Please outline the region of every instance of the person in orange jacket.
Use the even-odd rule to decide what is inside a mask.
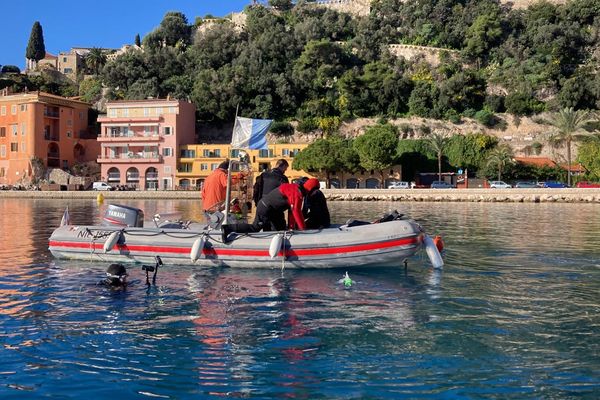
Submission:
[[[210,214],[220,210],[224,208],[224,201],[226,200],[227,182],[227,178],[229,166],[229,160],[224,160],[206,179],[201,193],[202,199],[202,207],[206,217],[209,219]],[[232,184],[243,178],[244,174],[240,172],[237,176],[232,176]]]

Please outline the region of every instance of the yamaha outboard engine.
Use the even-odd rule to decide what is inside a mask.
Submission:
[[[107,209],[103,218],[102,225],[107,226],[116,226],[139,227],[143,227],[144,214],[142,210],[132,207],[124,206],[122,205],[110,204]]]

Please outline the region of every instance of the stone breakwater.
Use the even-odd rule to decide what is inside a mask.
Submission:
[[[561,189],[516,189],[443,189],[439,190],[425,189],[328,189],[322,190],[329,201],[382,201],[427,202],[498,202],[531,203],[600,203],[600,189],[579,189],[575,188]],[[200,191],[118,191],[106,192],[84,191],[0,191],[0,199],[5,198],[65,199],[96,199],[101,192],[107,202],[122,199],[179,199],[200,200]]]

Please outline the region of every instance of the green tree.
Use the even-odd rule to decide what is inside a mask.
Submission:
[[[428,136],[427,141],[430,148],[436,155],[438,164],[438,180],[442,180],[441,176],[442,172],[442,160],[447,143],[447,138],[446,134],[440,131],[434,131]]]
[[[292,9],[293,8],[293,4],[291,0],[269,0],[268,2],[270,6],[278,10],[283,11],[288,11]]]
[[[141,46],[141,41],[139,33],[138,35],[137,33],[134,40],[134,44],[139,47]]]
[[[35,21],[32,28],[29,40],[26,51],[26,58],[33,61],[37,67],[37,62],[45,57],[46,51],[44,42],[42,26],[38,21]]]
[[[571,186],[571,145],[573,141],[577,141],[586,136],[590,136],[589,132],[584,131],[584,128],[593,120],[593,116],[589,111],[583,110],[575,110],[571,107],[560,110],[551,119],[551,124],[555,129],[557,131],[550,136],[550,141],[553,143],[565,143],[567,151],[567,163],[568,167],[567,176],[567,184]]]
[[[95,75],[99,75],[101,70],[106,63],[107,59],[105,52],[100,48],[93,47],[95,48],[90,49],[89,53],[85,57],[85,63],[89,70],[93,71]]]
[[[497,169],[498,174],[496,179],[501,180],[503,171],[509,166],[514,164],[513,154],[512,150],[510,146],[506,144],[501,144],[489,152],[487,160],[487,167]]]
[[[333,138],[327,138],[319,139],[312,143],[294,157],[293,168],[304,170],[308,172],[317,172],[325,174],[327,188],[330,188],[330,178],[331,174],[337,171],[342,171],[353,168],[352,161],[352,153],[347,150],[352,147],[350,141],[335,137]]]
[[[367,129],[365,133],[354,140],[354,147],[359,157],[361,167],[367,170],[375,170],[380,171],[381,177],[381,184],[384,185],[385,179],[383,171],[393,165],[396,159],[396,150],[398,143],[398,135],[397,130],[394,126],[385,124],[373,126]]]
[[[588,172],[588,178],[594,180],[600,180],[600,141],[597,136],[594,136],[583,140],[578,149],[578,154],[577,159]]]

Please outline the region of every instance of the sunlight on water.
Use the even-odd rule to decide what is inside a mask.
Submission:
[[[54,260],[47,250],[47,240],[68,204],[73,222],[83,224],[98,223],[104,208],[89,200],[66,201],[1,199],[0,206],[1,245],[0,250],[0,341],[0,397],[5,398],[136,398],[217,398],[221,397],[294,398],[399,398],[403,397],[486,398],[594,398],[600,391],[600,237],[600,206],[587,204],[371,203],[330,203],[335,223],[351,218],[373,220],[394,208],[414,218],[432,235],[441,233],[446,245],[444,271],[433,271],[422,253],[409,261],[409,268],[349,269],[354,285],[346,289],[339,282],[345,270],[265,271],[167,266],[158,272],[157,286],[147,287],[141,266],[128,266],[131,284],[125,292],[112,292],[97,283],[103,279],[107,264]],[[199,201],[125,201],[124,204],[143,208],[148,221],[155,212],[180,212],[184,218],[200,218]]]

